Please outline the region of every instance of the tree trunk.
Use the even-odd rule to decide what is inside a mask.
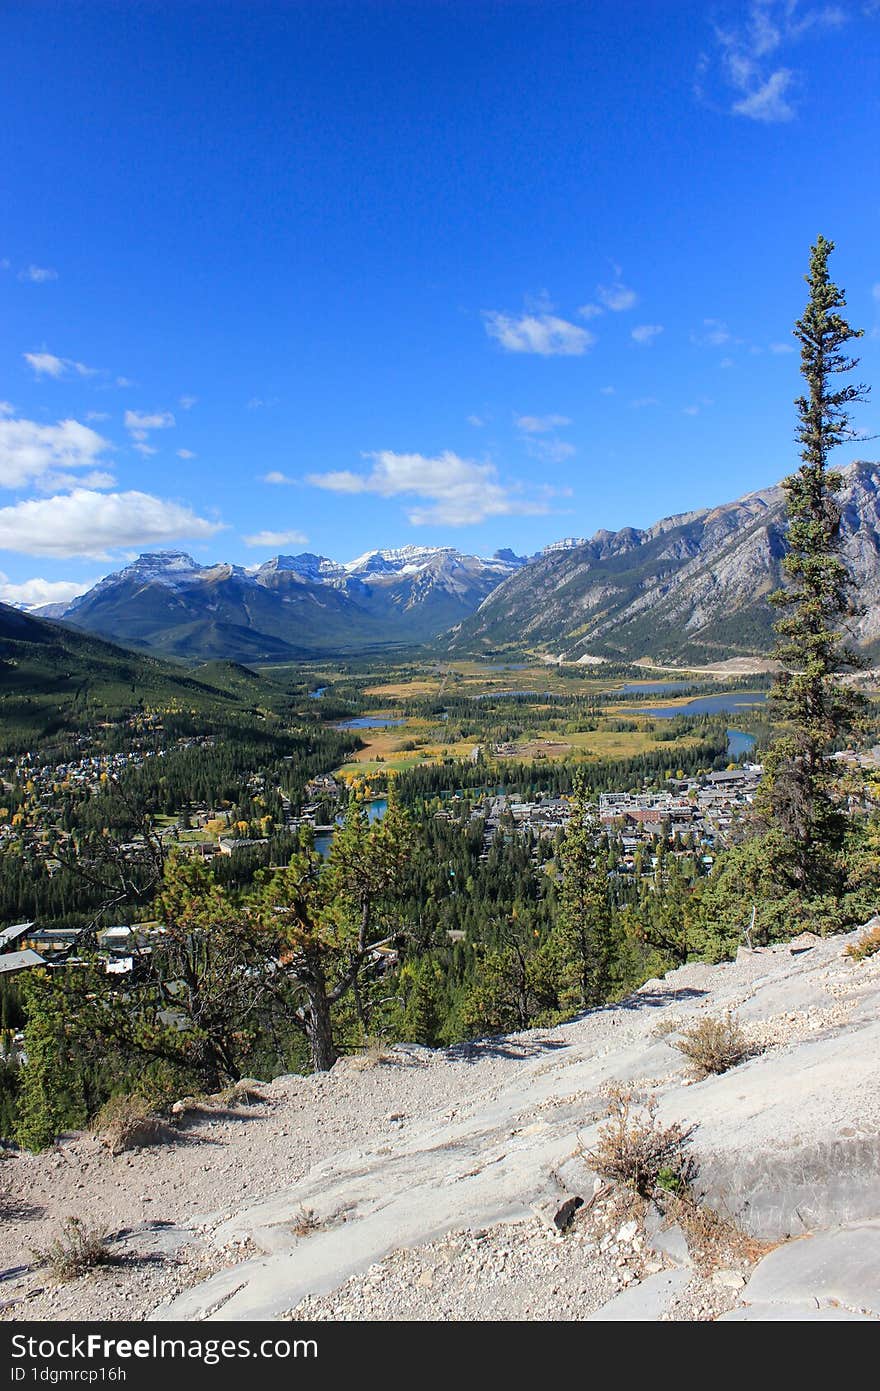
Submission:
[[[315,1071],[327,1071],[331,1069],[339,1056],[333,1038],[330,1005],[324,992],[318,988],[309,992],[309,1007],[306,1020],[306,1032],[311,1050],[312,1064]]]

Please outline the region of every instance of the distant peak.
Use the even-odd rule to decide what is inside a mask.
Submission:
[[[569,550],[588,544],[585,538],[579,537],[569,537],[549,544],[543,548],[543,554]]]
[[[197,562],[188,553],[177,550],[163,550],[159,551],[141,553],[128,569],[151,569],[196,570],[201,568]]]

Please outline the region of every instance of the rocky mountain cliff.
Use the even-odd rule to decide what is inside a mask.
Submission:
[[[243,661],[304,658],[332,651],[355,651],[425,641],[469,615],[499,583],[525,562],[510,554],[486,559],[447,548],[406,547],[399,550],[373,550],[344,565],[312,553],[274,557],[254,571],[226,563],[201,565],[184,552],[168,551],[145,554],[64,607],[52,606],[51,615],[88,631],[131,645],[185,658],[230,658]]]
[[[780,561],[784,553],[785,499],[779,486],[752,493],[730,504],[669,517],[644,530],[599,531],[589,540],[550,547],[493,591],[477,611],[449,637],[451,651],[491,650],[524,644],[575,661],[591,656],[631,660],[646,656],[673,661],[713,661],[734,656],[766,653],[771,646],[773,614],[767,597],[781,582]],[[880,641],[880,464],[857,461],[844,470],[845,485],[841,495],[843,550],[856,580],[859,599],[865,609],[853,632],[865,647]]]

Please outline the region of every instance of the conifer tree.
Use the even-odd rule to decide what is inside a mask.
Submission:
[[[866,398],[867,388],[850,383],[835,386],[834,379],[858,366],[845,350],[848,342],[863,335],[863,330],[853,329],[838,311],[846,306],[845,294],[831,281],[827,263],[835,244],[820,236],[811,250],[808,275],[809,301],[793,332],[801,344],[801,369],[806,389],[796,400],[801,466],[783,481],[788,515],[787,552],[782,563],[786,586],[771,597],[783,611],[775,626],[778,640],[773,654],[782,666],[770,694],[785,730],[768,757],[762,803],[771,826],[781,838],[783,867],[795,888],[814,892],[829,888],[830,855],[841,833],[841,820],[831,795],[832,767],[827,757],[833,742],[851,729],[860,704],[856,692],[841,683],[840,674],[860,663],[846,643],[842,629],[858,611],[852,600],[853,580],[840,553],[840,510],[836,497],[843,478],[827,465],[831,449],[857,437],[850,424],[849,406]]]
[[[617,941],[610,900],[606,856],[597,842],[599,827],[588,801],[586,781],[582,772],[576,775],[570,817],[560,851],[562,875],[558,917],[552,937],[552,948],[560,965],[559,1000],[563,1010],[583,1010],[604,1002],[611,992]]]
[[[40,970],[26,973],[23,988],[27,1020],[24,1032],[24,1050],[26,1061],[22,1071],[15,1139],[26,1148],[37,1151],[49,1147],[61,1131],[84,1123],[86,1110],[81,1077],[71,1063],[69,1052],[66,999],[59,975]]]

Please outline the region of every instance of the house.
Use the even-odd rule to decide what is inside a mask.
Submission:
[[[23,938],[27,937],[34,926],[33,922],[29,921],[6,927],[0,930],[0,953],[6,953],[13,949]]]
[[[11,974],[47,964],[45,958],[30,948],[20,950],[0,953],[0,974],[4,975]]]

